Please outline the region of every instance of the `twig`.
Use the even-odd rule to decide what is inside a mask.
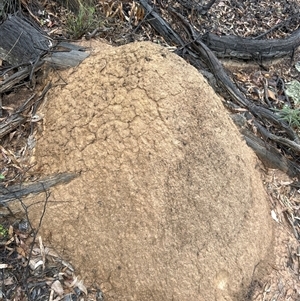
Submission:
[[[22,281],[28,300],[31,300],[29,289],[27,284],[28,278],[28,276],[30,272],[30,262],[35,242],[36,242],[36,238],[42,224],[43,219],[46,212],[46,210],[48,202],[50,196],[50,192],[46,190],[45,186],[43,190],[44,190],[46,198],[44,202],[44,204],[41,216],[39,220],[39,223],[36,230],[34,231],[33,232],[33,240],[30,247],[29,255],[27,260],[27,264],[25,268],[25,270],[22,277]],[[20,199],[22,206],[23,204],[27,220],[30,225],[31,230],[33,230],[33,228],[30,223],[30,220],[28,214],[27,208],[24,203]]]
[[[4,60],[6,60],[6,59],[15,47],[16,45],[19,41],[21,37],[24,32],[23,30],[21,33],[20,31],[20,33],[14,44],[13,44],[11,48],[4,57]]]

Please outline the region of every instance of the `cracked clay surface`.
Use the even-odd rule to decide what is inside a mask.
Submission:
[[[196,300],[238,300],[247,293],[253,275],[257,277],[258,267],[253,274],[254,267],[265,259],[270,249],[272,230],[265,193],[258,173],[255,169],[256,157],[243,141],[225,111],[220,100],[198,72],[181,59],[164,48],[147,42],[131,44],[115,48],[99,43],[94,46],[95,52],[78,67],[61,73],[61,77],[68,84],[58,86],[50,91],[45,111],[44,130],[37,143],[35,158],[38,170],[46,175],[61,172],[79,172],[80,176],[68,184],[55,187],[52,192],[43,223],[41,235],[51,244],[69,257],[87,284],[99,284],[107,301]],[[36,205],[31,208],[31,217],[36,220],[40,217],[40,206]],[[39,194],[34,200],[43,200],[44,196]]]

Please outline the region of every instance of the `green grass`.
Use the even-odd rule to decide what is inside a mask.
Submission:
[[[276,110],[277,114],[281,117],[282,120],[286,121],[289,125],[290,126],[294,128],[300,129],[300,110],[298,109],[293,109],[287,106],[284,106],[282,109],[278,110]]]
[[[95,27],[97,23],[95,19],[95,8],[91,6],[85,6],[82,4],[80,4],[79,9],[77,14],[71,14],[67,19],[66,27],[67,29],[68,34],[74,39],[78,39],[80,38],[89,31],[93,29],[93,27]]]

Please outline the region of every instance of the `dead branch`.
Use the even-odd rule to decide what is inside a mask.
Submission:
[[[7,187],[0,186],[0,204],[5,206],[7,202],[14,200],[19,199],[32,193],[38,193],[43,192],[56,185],[61,184],[65,184],[69,182],[78,176],[78,174],[72,173],[61,173],[63,174],[52,175],[44,178],[37,181],[32,182],[28,182]]]
[[[31,74],[32,70],[32,66],[28,66],[21,69],[21,70],[15,73],[11,76],[6,79],[0,83],[0,93],[3,93],[9,91],[17,84],[23,80]],[[44,62],[42,61],[41,60],[35,68],[35,71],[38,71],[40,69]]]
[[[279,39],[259,40],[251,38],[244,38],[236,36],[229,35],[223,36],[218,36],[212,33],[207,33],[202,36],[202,40],[210,50],[214,52],[217,57],[222,58],[231,58],[247,60],[256,60],[273,59],[285,56],[289,54],[291,55],[296,48],[300,45],[300,29],[298,29],[289,37],[285,39]]]
[[[172,28],[153,8],[153,7],[148,4],[147,0],[139,0],[140,3],[144,8],[146,12],[147,17],[146,19],[153,28],[158,32],[168,41],[176,45],[179,45],[184,46],[184,43],[185,44],[181,38]]]

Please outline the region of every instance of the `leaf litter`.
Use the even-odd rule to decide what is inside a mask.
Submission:
[[[29,300],[39,300],[56,301],[63,300],[67,301],[84,300],[89,293],[82,280],[75,274],[74,269],[69,263],[65,261],[52,249],[44,246],[41,236],[35,237],[30,229],[29,224],[24,219],[9,225],[0,241],[0,299],[20,301]]]

